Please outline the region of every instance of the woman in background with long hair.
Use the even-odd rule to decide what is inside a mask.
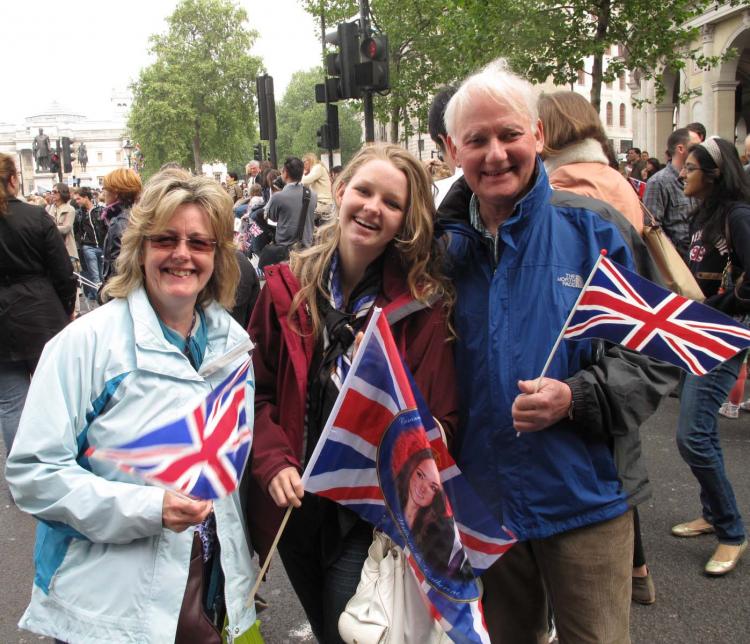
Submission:
[[[564,190],[601,200],[612,205],[628,220],[639,233],[643,227],[643,214],[638,198],[633,188],[609,163],[613,153],[600,119],[590,102],[575,92],[562,91],[541,95],[539,102],[539,117],[543,124],[544,144],[542,156],[553,189]]]
[[[750,282],[743,277],[750,268],[750,180],[743,170],[737,151],[731,143],[717,137],[711,137],[702,143],[692,147],[680,174],[684,181],[685,195],[699,201],[691,222],[690,267],[706,297],[705,304],[732,316],[741,317],[750,313]],[[733,570],[747,546],[747,536],[731,484],[726,473],[718,429],[718,411],[735,382],[744,359],[744,351],[702,376],[686,375],[682,392],[677,434],[677,444],[681,455],[700,484],[701,516],[691,521],[673,526],[672,535],[679,537],[692,537],[715,532],[719,545],[703,570],[709,575],[720,576]]]

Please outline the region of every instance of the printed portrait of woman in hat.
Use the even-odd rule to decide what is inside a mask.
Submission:
[[[391,468],[398,504],[397,521],[403,530],[408,545],[429,581],[436,577],[444,581],[461,582],[473,579],[473,572],[463,549],[460,545],[451,509],[443,488],[433,452],[422,428],[401,432],[395,439],[392,452]]]

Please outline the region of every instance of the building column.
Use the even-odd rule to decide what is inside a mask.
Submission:
[[[707,129],[709,135],[715,133],[714,124],[714,103],[712,85],[717,79],[715,75],[716,73],[713,68],[708,70],[703,70],[702,81],[702,92],[703,124]],[[700,29],[702,43],[703,55],[707,57],[713,56],[713,52],[715,25],[711,24],[705,24]]]
[[[673,130],[674,103],[665,103],[654,106],[654,114],[655,118],[654,129],[654,136],[655,148],[658,152],[655,156],[662,162],[666,161],[665,151],[668,138]]]
[[[682,128],[691,122],[690,113],[690,107],[687,102],[683,102],[678,105],[677,127]],[[679,90],[681,94],[689,89],[689,79],[686,70],[681,70],[678,74]]]
[[[639,146],[645,137],[645,106],[637,107],[632,104],[630,108],[631,118],[632,140],[632,146]],[[630,72],[628,75],[628,88],[630,89],[631,99],[637,99],[643,97],[643,83],[638,72]]]
[[[643,147],[644,147],[650,151],[653,150],[657,153],[653,155],[658,158],[658,146],[656,145],[654,131],[654,113],[655,107],[653,103],[649,102],[646,107],[644,115],[644,131],[645,137],[642,142]],[[654,93],[654,81],[649,79],[647,89],[647,95],[653,101]]]
[[[737,81],[717,81],[711,84],[712,93],[713,119],[711,123],[710,133],[716,134],[730,142],[734,143],[735,137],[735,98]]]

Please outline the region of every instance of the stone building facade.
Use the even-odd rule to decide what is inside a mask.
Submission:
[[[709,135],[714,134],[735,142],[740,152],[744,153],[744,139],[750,129],[750,10],[746,6],[718,5],[688,24],[700,29],[699,41],[693,42],[693,47],[700,48],[705,56],[720,56],[734,49],[735,55],[712,69],[704,71],[690,62],[684,71],[663,70],[661,77],[667,90],[662,100],[657,102],[654,81],[632,76],[631,88],[634,99],[645,99],[650,102],[634,112],[634,143],[653,151],[659,159],[665,160],[666,140],[673,129],[696,121],[704,124]],[[679,103],[678,96],[688,89],[697,94],[684,103]]]
[[[129,102],[126,97],[119,95],[113,96],[113,111],[110,119],[94,121],[63,106],[57,102],[52,102],[46,109],[25,118],[23,124],[0,123],[0,152],[8,153],[16,156],[21,176],[23,194],[41,193],[50,189],[59,179],[58,175],[47,172],[36,172],[32,149],[33,141],[40,127],[48,137],[53,151],[57,141],[64,137],[72,139],[72,148],[74,156],[81,142],[86,144],[88,159],[85,171],[77,158],[73,164],[71,173],[63,173],[63,181],[69,184],[96,187],[100,186],[106,174],[119,167],[127,167],[132,160],[133,149],[127,137],[125,124]]]

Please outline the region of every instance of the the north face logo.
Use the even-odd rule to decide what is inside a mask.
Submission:
[[[557,281],[563,285],[563,286],[580,289],[584,287],[584,282],[583,278],[579,275],[571,273],[566,273],[565,275],[557,278]]]

